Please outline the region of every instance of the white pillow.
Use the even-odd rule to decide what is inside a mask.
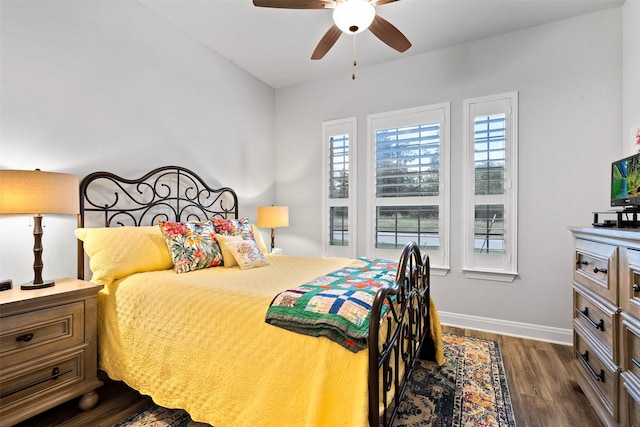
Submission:
[[[227,248],[232,254],[239,266],[242,270],[253,268],[269,265],[270,262],[258,247],[255,241],[251,240],[236,240],[234,241],[229,241],[225,242]]]

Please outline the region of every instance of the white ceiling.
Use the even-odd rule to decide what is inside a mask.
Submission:
[[[253,7],[252,0],[138,0],[167,20],[272,87],[280,88],[337,75],[343,73],[350,78],[353,69],[354,47],[353,36],[344,34],[321,61],[311,61],[310,57],[316,45],[332,24],[332,10],[295,10]],[[355,47],[358,68],[419,54],[471,41],[621,5],[625,0],[403,0],[376,7],[376,13],[396,26],[412,43],[412,47],[404,53],[398,53],[367,31],[356,36]]]

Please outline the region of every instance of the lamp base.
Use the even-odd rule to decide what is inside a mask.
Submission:
[[[52,287],[56,284],[54,280],[50,280],[48,281],[43,281],[43,283],[40,283],[34,284],[33,281],[23,284],[21,284],[21,289],[24,290],[32,290],[44,288]]]

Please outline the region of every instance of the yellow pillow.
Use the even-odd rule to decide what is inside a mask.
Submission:
[[[221,249],[224,262],[224,267],[227,268],[238,265],[236,260],[232,253],[229,249],[228,244],[229,242],[238,241],[242,241],[243,239],[242,235],[228,236],[217,234],[216,233],[216,237],[219,243]]]
[[[80,228],[75,230],[76,237],[84,242],[84,249],[90,259],[90,268],[93,274],[92,281],[99,284],[107,285],[113,281],[137,272],[171,269],[173,265],[170,253],[165,243],[159,226],[143,226],[139,227],[125,226],[123,227],[93,228]]]

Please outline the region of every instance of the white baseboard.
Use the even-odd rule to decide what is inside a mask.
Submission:
[[[529,339],[565,345],[573,345],[573,330],[518,322],[453,313],[439,311],[440,320],[443,325],[476,330]]]

